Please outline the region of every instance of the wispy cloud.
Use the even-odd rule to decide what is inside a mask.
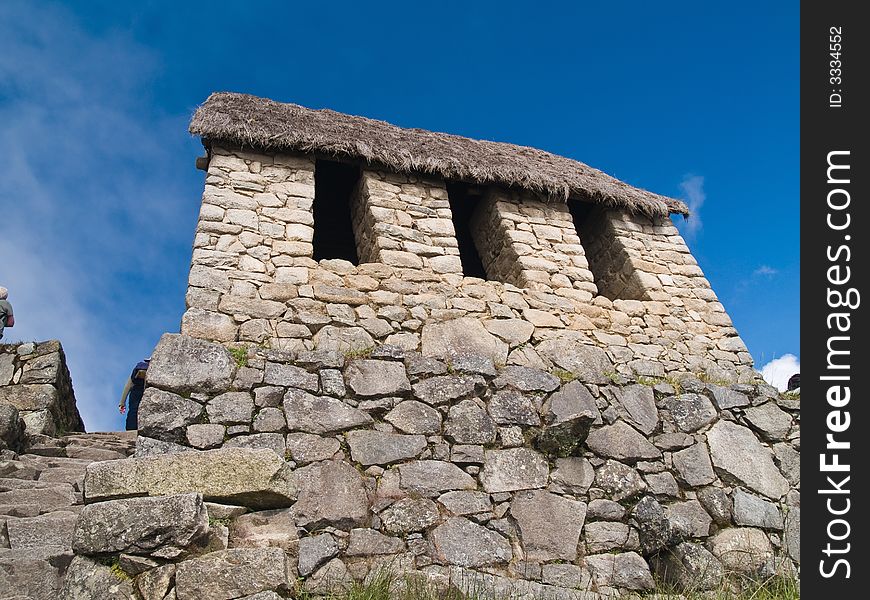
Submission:
[[[776,269],[767,265],[761,265],[753,271],[752,276],[769,278],[777,275],[779,271]]]
[[[0,4],[0,39],[4,39],[0,63],[0,204],[3,214],[0,237],[0,284],[7,287],[16,312],[16,328],[7,330],[7,338],[25,340],[59,338],[65,347],[81,412],[89,430],[118,428],[117,397],[132,363],[151,350],[160,331],[176,328],[183,305],[183,261],[176,258],[188,250],[197,203],[195,193],[185,190],[182,172],[175,168],[175,155],[185,153],[184,116],[150,115],[142,102],[160,59],[121,33],[88,34],[63,7],[11,1]],[[149,286],[153,294],[137,294],[129,283],[134,281]]]
[[[678,226],[681,230],[684,237],[689,241],[694,240],[697,235],[703,227],[701,213],[701,209],[706,198],[706,194],[704,190],[704,177],[687,173],[680,184],[680,189],[684,199],[690,210],[690,214],[689,218],[678,222]]]
[[[774,386],[780,391],[786,391],[788,381],[792,375],[800,373],[800,363],[798,357],[792,354],[786,354],[781,357],[774,359],[763,366],[761,370],[762,376],[766,382]]]

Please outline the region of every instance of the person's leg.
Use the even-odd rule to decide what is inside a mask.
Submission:
[[[138,429],[138,409],[142,396],[142,392],[134,389],[130,394],[129,399],[127,416],[126,421],[126,430],[134,430]]]

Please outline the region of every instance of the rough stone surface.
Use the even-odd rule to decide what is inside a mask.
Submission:
[[[485,410],[473,400],[464,400],[450,407],[447,420],[444,427],[444,436],[458,444],[488,444],[495,440],[497,433],[497,428],[495,423]]]
[[[147,384],[153,386],[180,394],[191,392],[221,392],[228,389],[237,368],[236,362],[227,350],[221,345],[177,334],[164,334],[154,351],[147,373]]]
[[[245,392],[229,392],[219,395],[212,399],[206,406],[207,415],[210,423],[216,423],[228,425],[239,424],[246,424],[252,421],[254,406],[253,399],[249,393]]]
[[[419,435],[407,435],[388,433],[370,430],[357,430],[347,433],[347,439],[353,460],[367,466],[376,464],[385,465],[416,457],[427,445],[426,437]]]
[[[429,435],[441,433],[442,419],[440,413],[434,408],[416,400],[408,400],[399,403],[383,418],[403,433]]]
[[[372,419],[368,414],[334,398],[313,395],[301,390],[290,389],[284,397],[284,409],[288,428],[292,431],[303,431],[309,433],[324,434],[346,430],[372,423]]]
[[[73,541],[74,551],[86,554],[102,554],[116,552],[135,554],[152,554],[159,551],[174,553],[179,552],[203,536],[208,531],[208,515],[200,494],[190,493],[152,498],[134,498],[95,503],[84,507],[76,526]]]
[[[275,509],[262,511],[250,512],[234,517],[229,524],[228,543],[231,547],[249,547],[253,548],[276,547],[283,549],[290,556],[296,556],[299,543],[299,537],[292,509]]]
[[[207,500],[229,503],[239,503],[254,507],[269,508],[288,506],[296,499],[296,490],[293,483],[292,469],[272,451],[235,448],[154,456],[95,463],[88,466],[85,478],[85,498],[94,501],[144,495],[168,495],[198,490]]]
[[[720,488],[712,487],[701,488],[697,493],[698,499],[707,512],[712,518],[715,523],[721,527],[726,527],[731,525],[732,517],[732,501],[725,491]]]
[[[592,574],[593,581],[599,586],[623,588],[628,590],[641,591],[651,590],[654,586],[654,580],[647,564],[640,555],[634,552],[627,552],[618,554],[600,554],[588,556],[586,560]]]
[[[464,471],[452,463],[430,460],[422,460],[403,464],[399,468],[402,489],[410,493],[428,497],[434,497],[448,491],[457,490],[472,490],[477,488],[476,481]]]
[[[537,426],[542,423],[534,399],[516,390],[510,389],[496,392],[489,403],[488,411],[495,423],[503,425]]]
[[[701,442],[673,453],[672,458],[674,467],[681,481],[685,484],[693,487],[702,486],[713,482],[716,478],[706,444]]]
[[[138,418],[138,425],[140,434],[147,437],[157,435],[166,441],[181,441],[185,435],[187,426],[199,422],[203,411],[202,405],[179,395],[154,388],[147,388],[140,403]]]
[[[630,423],[647,436],[656,430],[659,420],[653,389],[647,385],[635,384],[623,388],[617,393],[617,397],[627,416]]]
[[[705,538],[710,534],[711,517],[697,500],[689,500],[684,502],[679,502],[667,505],[665,509],[668,519],[675,530],[683,538]]]
[[[176,572],[176,594],[178,600],[195,600],[206,598],[213,600],[228,600],[268,590],[284,590],[289,587],[287,559],[283,551],[278,548],[237,548],[218,551],[179,563]]]
[[[510,543],[498,533],[474,523],[462,517],[453,517],[437,527],[430,534],[432,543],[437,557],[444,562],[465,567],[478,567],[506,563],[511,559],[513,554]]]
[[[784,525],[782,517],[776,505],[757,496],[748,493],[738,487],[733,493],[733,516],[735,524],[739,526],[754,527],[771,530],[782,530]]]
[[[348,546],[346,553],[349,556],[364,556],[398,554],[405,550],[405,545],[403,541],[397,537],[385,535],[375,530],[366,528],[357,528],[350,531]]]
[[[536,444],[543,452],[564,456],[570,454],[585,441],[593,423],[601,417],[593,398],[587,388],[577,381],[572,381],[550,396],[542,407],[544,427],[538,436]]]
[[[613,364],[602,349],[595,346],[563,340],[555,339],[545,341],[538,345],[536,349],[539,354],[549,360],[559,368],[576,376],[580,381],[597,384],[603,384],[609,381],[606,374],[612,371]]]
[[[643,459],[655,459],[661,457],[661,452],[639,432],[625,422],[618,421],[611,425],[605,426],[591,432],[586,440],[587,446],[595,453],[605,457],[623,461],[633,462]]]
[[[785,439],[790,429],[792,420],[789,414],[778,407],[775,402],[768,402],[761,405],[748,408],[745,412],[745,418],[752,428],[759,432],[763,439],[771,441],[777,441]]]
[[[749,429],[728,421],[719,421],[706,433],[713,464],[722,477],[729,478],[734,482],[743,484],[749,488],[777,501],[790,490],[788,483],[773,463],[771,452],[761,444]]]
[[[550,474],[551,484],[556,492],[578,495],[585,494],[593,482],[595,475],[593,467],[587,459],[578,457],[557,458],[554,468]]]
[[[369,503],[360,473],[345,461],[322,461],[295,471],[294,478],[298,491],[298,499],[292,509],[298,525],[310,529],[326,526],[341,528],[366,525],[369,518]],[[323,502],[326,497],[330,502]]]
[[[542,455],[528,448],[515,448],[503,450],[486,450],[485,455],[484,466],[481,476],[481,482],[485,490],[491,493],[505,492],[538,488],[546,486],[549,472],[547,462]]]
[[[330,459],[340,450],[340,444],[337,439],[330,437],[322,437],[317,435],[305,433],[291,433],[286,436],[286,447],[290,457],[300,466],[313,462]]]
[[[63,585],[62,598],[66,600],[92,600],[96,598],[111,600],[134,600],[136,597],[130,581],[121,580],[113,573],[109,567],[89,558],[82,556],[76,556],[72,560],[67,570]]]
[[[438,522],[440,518],[437,506],[433,501],[426,498],[402,498],[392,504],[378,515],[387,531],[396,534],[405,534],[424,530]],[[452,492],[459,495],[464,492]]]
[[[664,405],[680,430],[684,432],[691,433],[712,422],[717,418],[718,414],[709,399],[705,396],[699,394],[687,393],[669,399]]]
[[[506,364],[508,345],[495,336],[488,332],[478,320],[467,318],[460,318],[440,323],[427,324],[422,330],[422,351],[424,356],[440,358],[449,358],[458,354],[475,354],[488,357],[496,364]]]
[[[716,406],[721,410],[726,410],[749,405],[750,401],[747,395],[727,387],[715,385],[707,385],[708,389]]]
[[[613,460],[609,460],[596,469],[594,482],[595,486],[602,489],[608,499],[618,502],[635,497],[647,489],[647,485],[636,470],[620,462]]]
[[[306,537],[299,541],[298,574],[304,577],[311,574],[324,563],[338,554],[339,548],[333,536],[329,534],[326,533],[317,535]]]
[[[517,493],[511,503],[510,514],[516,520],[527,559],[544,561],[553,560],[574,561],[577,557],[577,548],[586,515],[586,504],[541,490]]]
[[[362,359],[352,361],[345,371],[345,375],[348,386],[356,396],[363,397],[392,396],[399,396],[411,392],[411,385],[402,363],[379,360],[368,360]]]
[[[725,574],[722,564],[707,550],[701,545],[688,542],[683,542],[665,552],[660,553],[651,558],[653,570],[658,578],[679,590],[691,592],[717,589],[721,584]]]
[[[728,528],[719,532],[709,540],[710,551],[723,565],[725,569],[751,576],[762,576],[770,573],[774,556],[773,549],[766,535],[761,530],[749,528]]]

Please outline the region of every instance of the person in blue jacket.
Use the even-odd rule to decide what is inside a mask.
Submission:
[[[127,410],[126,425],[126,430],[136,430],[138,427],[138,408],[144,392],[146,372],[151,359],[146,359],[136,364],[124,387],[119,405],[119,413],[124,414]],[[126,406],[128,395],[129,397],[129,411]]]

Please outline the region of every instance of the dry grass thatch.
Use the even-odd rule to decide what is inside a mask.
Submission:
[[[482,184],[492,184],[526,189],[546,197],[563,201],[573,197],[656,217],[672,213],[688,215],[688,208],[683,202],[633,187],[583,163],[537,149],[498,142],[475,140],[459,136],[416,129],[404,129],[385,122],[326,110],[316,110],[239,93],[220,92],[212,94],[195,112],[189,127],[191,133],[202,137],[205,142],[223,141],[255,148],[312,153],[365,162],[394,172],[430,174],[453,180]]]

